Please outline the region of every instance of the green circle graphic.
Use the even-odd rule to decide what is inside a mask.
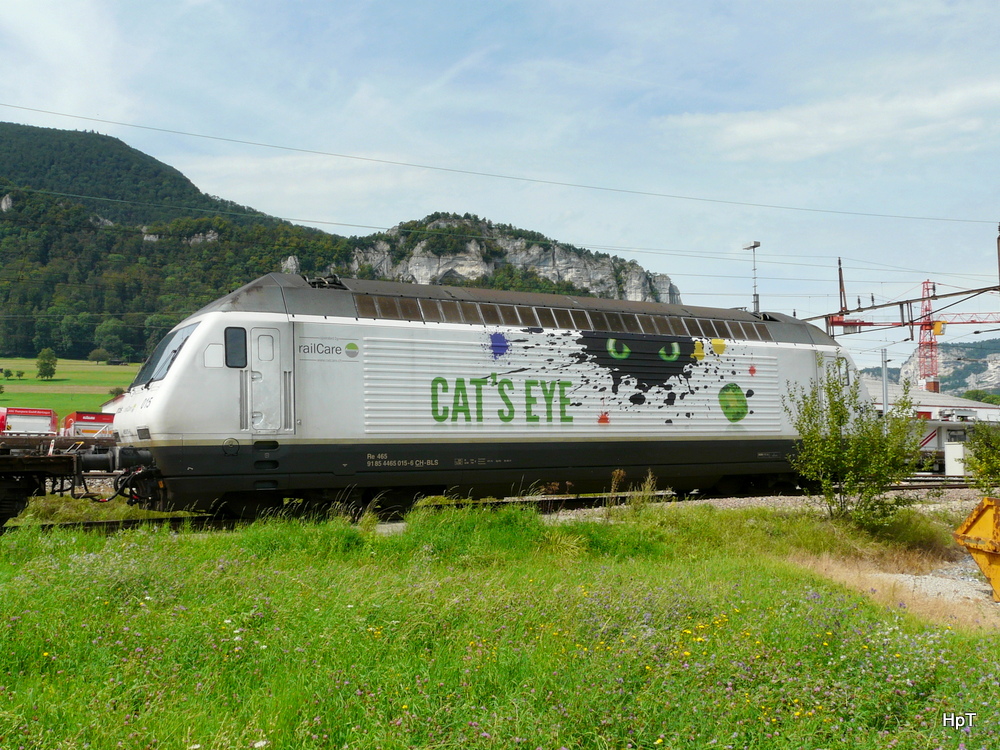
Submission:
[[[722,410],[728,420],[735,423],[745,418],[749,412],[747,400],[745,395],[741,387],[734,383],[729,383],[722,388],[719,393],[719,402]]]
[[[359,346],[355,343],[351,342],[351,343],[346,344],[345,349],[347,356],[352,358],[358,356],[359,352]]]

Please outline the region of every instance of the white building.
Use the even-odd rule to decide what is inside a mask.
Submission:
[[[921,452],[933,462],[933,470],[940,473],[960,475],[966,473],[961,463],[964,458],[964,445],[968,424],[976,422],[1000,422],[1000,406],[967,399],[952,395],[926,391],[912,386],[909,395],[913,403],[915,416],[922,421]],[[862,380],[877,408],[883,409],[883,388],[881,380],[867,377]],[[903,395],[903,388],[899,385],[889,383],[887,389],[890,408]]]
[[[911,387],[909,395],[914,405],[914,410],[919,418],[955,422],[983,421],[1000,422],[1000,406],[971,400],[948,394],[931,392],[920,389],[915,386]],[[883,409],[882,396],[883,391],[881,379],[864,377],[863,382],[872,400],[881,411]],[[888,383],[888,397],[890,408],[902,395],[904,389],[900,385]]]

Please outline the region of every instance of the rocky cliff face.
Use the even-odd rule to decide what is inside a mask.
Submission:
[[[425,284],[451,284],[472,281],[490,276],[504,266],[530,271],[552,282],[568,282],[578,288],[604,298],[681,303],[680,292],[667,275],[649,272],[634,262],[557,243],[538,236],[475,218],[450,216],[400,225],[355,250],[348,273]],[[283,266],[292,271],[297,265],[294,258],[289,258]]]
[[[942,344],[938,346],[939,379],[942,392],[960,394],[968,390],[981,390],[1000,392],[1000,340],[993,339],[978,342],[969,345],[957,344]],[[901,365],[901,379],[908,379],[917,383],[919,370],[918,355],[916,351]]]

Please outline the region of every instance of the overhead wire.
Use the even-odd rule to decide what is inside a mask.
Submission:
[[[255,217],[255,212],[219,210],[87,195],[57,191],[17,187],[18,191],[28,193],[81,200],[189,211],[215,216]],[[401,233],[456,237],[461,239],[489,241],[494,239],[486,235],[470,233],[458,234],[419,227],[405,228],[400,225],[389,227],[307,219],[295,219],[259,214],[263,218],[292,223],[324,223],[330,225],[374,230],[383,233],[395,230]],[[589,244],[586,250],[591,252],[609,250],[660,255],[668,257],[696,257],[700,259],[733,260],[734,256],[730,254],[710,254],[677,250]],[[773,280],[824,283],[829,283],[831,278],[782,277],[757,277],[761,280]],[[700,278],[745,278],[737,275],[703,274],[683,272],[671,272],[669,276]],[[115,231],[124,234],[145,234],[144,230],[136,227],[94,226],[94,230]],[[760,263],[773,266],[803,266],[816,269],[817,263],[801,263],[769,260],[765,257],[757,259]],[[576,247],[573,243],[547,239],[543,240],[533,239],[533,243],[546,246]],[[879,264],[886,271],[912,274],[915,269]],[[864,279],[846,279],[852,283],[870,283]],[[848,270],[870,270],[847,266]],[[162,236],[181,237],[167,233]],[[828,268],[832,269],[836,267],[831,263]],[[785,255],[780,257],[797,257]]]
[[[896,214],[750,202],[572,182],[457,168],[309,149],[137,124],[26,107],[0,102],[2,107],[124,127],[249,146],[402,167],[586,190],[668,199],[777,210],[898,220],[993,224],[996,220],[938,216]],[[381,233],[391,231],[389,227],[323,220],[274,217],[252,211],[230,211],[189,207],[185,210],[213,215],[251,217],[255,215],[296,224],[306,224],[368,230]],[[733,254],[706,254],[688,251],[585,243],[580,243],[597,252],[623,252],[681,258],[693,257],[732,261]],[[815,268],[818,264],[803,262],[804,258],[826,259],[830,256],[806,256],[771,253],[756,260],[765,265],[804,266]],[[846,266],[851,271],[864,271],[878,269],[885,271],[913,274],[914,269],[849,257],[849,262],[860,266]],[[115,203],[153,207],[162,204],[17,188],[26,191],[80,200],[101,200]],[[678,272],[669,276],[687,277],[746,279],[745,275],[727,276]],[[761,280],[774,280],[827,283],[831,280],[788,277],[757,277]],[[837,295],[773,294],[769,296],[817,299],[835,299]],[[975,275],[934,270],[935,279],[945,277],[973,279]],[[715,292],[709,293],[685,292],[691,296],[746,296],[738,293]],[[432,235],[436,233],[432,230],[402,230]],[[556,240],[538,244],[569,245]],[[912,336],[889,345],[912,342]],[[484,236],[470,235],[468,239],[486,240]],[[852,283],[871,283],[865,280],[847,279]],[[76,284],[84,287],[93,288],[104,285]],[[780,261],[776,257],[788,257],[796,260]],[[874,328],[867,332],[877,332],[888,328]],[[860,352],[872,352],[882,347],[877,347]],[[14,280],[0,278],[0,282],[10,282]],[[26,258],[22,259],[20,277]],[[129,230],[118,228],[123,234]]]
[[[996,219],[985,219],[881,213],[751,202],[607,186],[531,177],[364,156],[297,147],[132,123],[121,121],[77,115],[1,102],[0,107],[110,125],[269,149],[426,170],[562,187],[668,199],[777,210],[890,219],[939,222],[996,224]]]
[[[89,117],[26,107],[0,102],[0,106],[87,121],[217,141],[338,158],[351,159],[390,165],[576,188],[682,200],[692,200],[732,205],[785,210],[924,221],[947,221],[967,223],[993,223],[993,220],[861,212],[727,200],[543,179],[369,157],[288,146]],[[332,226],[388,232],[393,228],[325,220],[272,217],[252,211],[233,211],[187,207],[189,211],[215,215],[249,217],[254,215],[291,223]],[[612,251],[659,255],[678,258],[693,257],[732,261],[733,254],[708,254],[657,248],[643,248],[586,243],[593,252]],[[91,196],[53,191],[21,189],[27,192],[35,192],[60,197],[153,207],[180,208],[173,205]],[[801,263],[802,256],[772,253],[770,259],[766,256],[759,259],[761,264],[816,267],[816,263]],[[853,263],[867,264],[867,268],[848,266],[849,270],[871,270],[872,266],[888,271],[912,274],[914,269],[850,258]],[[724,278],[745,279],[745,276],[676,272],[669,276],[720,279]],[[764,280],[828,283],[831,279],[821,279],[783,276],[757,278]],[[420,233],[431,235],[436,234],[435,230],[396,227],[398,231]],[[688,293],[699,296],[743,296],[733,293]],[[970,275],[936,271],[935,277],[944,275],[967,279]],[[814,299],[832,299],[836,295],[804,295]],[[537,241],[541,244],[565,246],[569,244],[555,241]],[[774,257],[798,257],[799,261],[778,261]],[[483,240],[491,238],[470,234],[464,238]],[[796,294],[774,294],[775,297],[804,297]],[[871,283],[866,280],[848,279],[852,283]],[[821,258],[829,256],[803,256]]]

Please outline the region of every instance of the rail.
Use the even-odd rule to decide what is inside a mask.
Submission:
[[[565,495],[531,495],[477,500],[453,499],[418,503],[419,507],[441,509],[451,507],[495,507],[515,505],[531,505],[543,514],[552,514],[564,511],[625,505],[642,499],[651,502],[722,499],[719,495],[695,492],[684,495],[677,495],[668,489],[651,492],[622,491],[611,494]],[[30,523],[26,524],[9,523],[5,526],[0,525],[0,534],[23,528],[44,529],[76,529],[109,534],[119,531],[147,526],[156,527],[168,525],[174,530],[189,528],[193,530],[231,530],[253,523],[253,519],[239,519],[205,515],[197,516],[188,515],[141,519]],[[936,489],[966,489],[970,486],[963,476],[915,475],[892,487],[889,491],[902,491]],[[386,520],[399,520],[403,513],[397,510],[384,514]],[[116,473],[89,473],[89,478],[108,479]],[[789,497],[806,495],[801,490],[780,493]],[[290,508],[287,517],[311,517],[309,513],[297,514]],[[741,496],[750,499],[757,497],[775,497],[758,493]],[[87,499],[101,501],[96,497],[88,494]],[[355,509],[356,518],[364,509]],[[274,516],[282,517],[280,512]]]

